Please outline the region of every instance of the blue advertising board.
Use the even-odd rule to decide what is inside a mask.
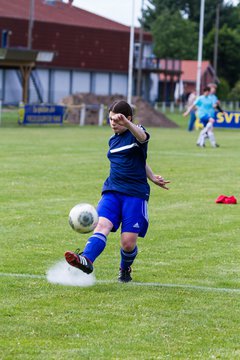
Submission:
[[[65,111],[65,107],[60,105],[33,105],[25,104],[27,105],[22,104],[24,105],[20,105],[19,110],[19,121],[18,119],[19,124],[24,124],[22,125],[31,124],[62,124],[63,122],[64,115]]]
[[[219,111],[216,115],[216,120],[214,124],[214,127],[232,128],[236,128],[240,129],[240,112],[234,111],[229,111],[224,114],[220,112]]]

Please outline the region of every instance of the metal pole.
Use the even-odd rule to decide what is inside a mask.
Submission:
[[[132,0],[132,18],[130,34],[129,56],[129,60],[128,79],[128,91],[127,100],[129,104],[131,104],[132,98],[132,90],[133,64],[133,57],[134,39],[134,14],[135,4],[135,0]]]
[[[214,75],[214,79],[216,82],[217,76],[217,69],[218,51],[218,45],[219,31],[219,27],[220,9],[220,3],[219,1],[216,7],[216,14],[215,31],[215,36],[214,47],[214,51],[213,66],[215,74]]]
[[[32,49],[32,37],[34,22],[34,14],[35,4],[35,0],[30,0],[30,14],[29,19],[28,36],[28,49]]]
[[[143,24],[141,23],[140,31],[139,36],[139,45],[140,43],[139,52],[138,66],[137,81],[137,95],[139,98],[142,94],[141,93],[142,71],[142,66],[143,48]],[[143,17],[143,12],[144,4],[144,0],[142,0],[141,9],[142,19]]]
[[[203,40],[203,36],[204,18],[204,14],[205,0],[201,0],[200,20],[199,33],[198,52],[198,56],[197,73],[196,89],[197,95],[198,96],[200,95],[201,81],[201,77],[202,59],[202,54]]]
[[[2,115],[2,101],[0,98],[0,125],[1,127]]]

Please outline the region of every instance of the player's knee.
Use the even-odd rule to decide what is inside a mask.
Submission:
[[[121,242],[121,246],[124,251],[129,252],[133,251],[136,246],[137,237],[137,233],[136,236],[134,233],[134,236],[122,236]]]
[[[101,233],[105,235],[106,237],[112,229],[113,225],[108,219],[101,217],[100,217],[97,225],[94,231],[95,232]]]
[[[135,246],[131,244],[122,244],[122,249],[126,252],[130,252],[134,250]]]

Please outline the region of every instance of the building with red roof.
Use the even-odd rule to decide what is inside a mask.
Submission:
[[[55,67],[107,70],[117,70],[121,72],[126,71],[128,66],[127,62],[129,42],[129,28],[125,26],[102,17],[62,2],[56,2],[55,5],[47,5],[47,3],[41,0],[34,0],[32,39],[31,44],[32,49],[42,49],[56,52],[54,60],[52,64]],[[11,35],[9,41],[11,47],[28,47],[28,35],[31,5],[31,0],[19,0],[15,2],[11,2],[7,0],[1,0],[0,7],[1,29],[5,28],[11,30]],[[109,44],[113,44],[111,47],[113,51],[109,51]]]
[[[68,4],[56,0],[55,5],[48,5],[48,1],[38,0],[20,0],[13,2],[6,0],[0,0],[0,17],[1,31],[6,30],[8,35],[6,47],[13,49],[24,50],[28,49],[39,50],[54,54],[53,61],[49,63],[43,61],[35,63],[35,68],[31,73],[30,84],[29,101],[58,102],[65,96],[77,92],[90,92],[103,95],[110,94],[127,94],[130,31],[129,27],[89,12]],[[3,68],[0,62],[0,84],[1,96],[5,102],[21,101],[21,76],[18,69]],[[152,40],[150,33],[143,33],[144,54],[151,54]],[[138,42],[139,30],[135,30],[135,41]],[[144,81],[149,81],[149,73]],[[35,4],[34,9],[31,8],[31,4]]]
[[[0,0],[0,20],[2,36],[2,48],[0,52],[0,97],[5,103],[16,103],[22,100],[22,87],[24,81],[29,83],[29,90],[25,89],[29,102],[44,102],[57,103],[64,97],[74,93],[91,93],[99,95],[109,95],[118,94],[126,96],[128,89],[130,27],[126,26],[84,10],[73,6],[71,0],[68,4],[55,0],[54,5],[49,5],[50,0],[20,0],[12,2],[8,0]],[[140,43],[140,29],[135,29],[135,39],[133,73],[133,95],[137,93],[138,82],[140,78],[140,94],[148,101],[167,100],[167,96],[172,98],[175,84],[179,81],[183,70],[183,77],[187,76],[186,82],[190,88],[194,82],[194,65],[176,60],[158,60],[152,54],[152,35],[143,31],[143,41]],[[6,62],[1,57],[6,52],[6,48],[11,49],[13,57],[36,53],[36,60],[19,68],[19,64],[12,61]],[[162,91],[159,85],[159,73],[164,80],[164,90],[170,87],[171,91]],[[140,62],[140,44],[142,44],[142,58]],[[51,60],[47,61],[48,56]]]
[[[198,61],[194,60],[181,60],[181,75],[180,82],[175,75],[173,82],[169,75],[160,74],[159,88],[158,97],[158,101],[173,101],[173,99],[176,101],[182,100],[184,101],[192,91],[196,90],[197,70],[198,65]],[[203,88],[208,84],[216,81],[215,76],[215,72],[212,66],[209,61],[204,60],[201,64],[201,81],[200,92],[202,93]]]
[[[184,89],[187,94],[191,93],[192,91],[196,89],[196,84],[197,70],[198,62],[194,60],[183,60],[182,63],[182,73],[181,78],[183,82],[184,86]],[[213,82],[216,81],[215,78],[215,72],[212,66],[209,61],[208,61],[203,60],[201,66],[201,91],[208,84]]]

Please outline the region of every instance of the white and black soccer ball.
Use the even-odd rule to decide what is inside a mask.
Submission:
[[[70,210],[69,217],[69,223],[73,230],[80,233],[88,233],[94,230],[94,229],[97,225],[98,221],[98,214],[94,206],[91,205],[86,203],[81,203],[76,205]]]

